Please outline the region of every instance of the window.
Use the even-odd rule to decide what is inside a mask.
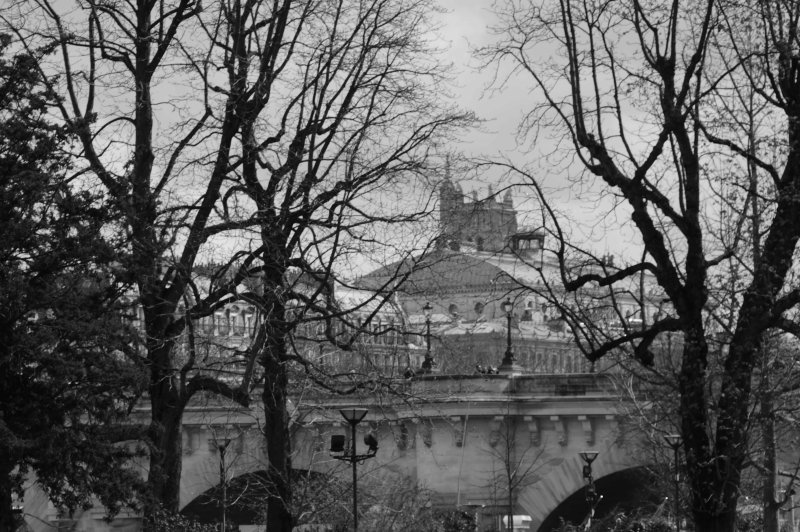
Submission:
[[[248,335],[252,338],[255,334],[255,315],[252,308],[244,315],[244,317],[246,330]]]
[[[382,332],[382,326],[381,328],[382,323],[380,318],[376,317],[373,322],[372,327],[372,339],[375,344],[381,343],[383,340],[381,336]]]
[[[393,318],[389,318],[387,324],[386,330],[384,332],[384,343],[387,345],[394,345],[396,342],[396,331],[394,326],[394,322]]]
[[[231,311],[227,310],[223,313],[218,314],[215,316],[218,326],[218,334],[222,336],[227,336],[230,331],[230,312]]]
[[[529,322],[533,321],[533,301],[528,301],[522,315],[521,321]]]
[[[214,331],[214,315],[210,315],[204,317],[200,319],[200,329],[203,334],[209,336],[213,335]]]
[[[246,319],[245,314],[243,309],[242,308],[233,318],[234,334],[241,336],[245,334],[246,328]]]

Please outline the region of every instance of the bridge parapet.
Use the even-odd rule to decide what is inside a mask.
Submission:
[[[545,374],[512,376],[504,375],[438,375],[434,374],[401,381],[390,391],[372,394],[346,395],[328,393],[314,395],[298,406],[299,410],[310,409],[316,412],[328,412],[326,417],[336,419],[338,409],[356,406],[369,406],[372,402],[380,407],[372,415],[388,419],[457,415],[460,411],[470,409],[474,415],[534,415],[583,414],[596,415],[616,410],[614,405],[620,400],[620,392],[611,376],[600,374]]]
[[[540,396],[615,396],[619,393],[611,376],[604,374],[586,373],[576,374],[537,374],[508,376],[507,375],[427,375],[418,377],[411,382],[409,389],[418,394],[426,391],[435,394],[452,394],[480,392]]]

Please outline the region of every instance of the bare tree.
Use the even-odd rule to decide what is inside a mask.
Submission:
[[[431,7],[429,0],[375,0],[363,3],[324,0],[240,1],[153,0],[59,3],[41,0],[19,3],[1,14],[24,47],[56,46],[61,60],[40,67],[64,97],[61,118],[79,131],[79,158],[125,215],[118,223],[133,243],[120,260],[137,289],[144,331],[143,361],[149,372],[149,395],[152,411],[147,437],[150,448],[149,489],[155,501],[172,511],[177,511],[181,461],[180,420],[188,400],[199,392],[217,393],[247,404],[250,386],[263,376],[268,454],[278,494],[270,499],[269,530],[289,530],[289,444],[285,403],[289,363],[304,362],[287,348],[287,336],[302,319],[286,320],[287,301],[329,309],[326,320],[343,313],[324,291],[337,276],[333,265],[380,242],[377,226],[415,219],[429,208],[401,215],[407,205],[399,190],[436,171],[436,142],[467,118],[446,108],[436,99],[441,90],[440,66],[427,39]],[[243,379],[233,381],[208,370],[186,334],[197,321],[240,299],[255,304],[261,314],[261,330],[237,357]],[[199,260],[223,263],[200,287],[194,272]],[[395,197],[380,204],[378,192],[397,185]],[[307,284],[296,281],[309,275],[316,283],[309,293]],[[258,288],[244,281],[258,276]],[[306,309],[294,314],[304,319]]]
[[[550,466],[557,466],[563,459],[557,458],[545,462],[542,458],[545,446],[534,446],[529,437],[525,438],[517,434],[519,421],[510,414],[510,403],[507,403],[507,411],[503,420],[496,429],[490,432],[487,451],[491,459],[492,471],[488,488],[493,495],[494,503],[499,508],[505,507],[505,526],[499,526],[498,530],[512,531],[514,527],[514,512],[518,495],[520,491],[537,480],[541,469]],[[498,513],[501,523],[503,518]]]
[[[621,264],[610,263],[577,240],[569,241],[554,209],[545,205],[566,298],[560,300],[563,313],[584,353],[593,361],[627,346],[632,357],[645,366],[658,365],[659,344],[669,332],[681,338],[676,386],[694,523],[700,531],[734,530],[741,479],[748,460],[747,443],[754,381],[761,359],[764,333],[774,328],[797,332],[792,316],[799,298],[791,275],[800,228],[796,205],[800,180],[798,144],[797,19],[800,8],[795,2],[757,2],[753,7],[732,3],[583,2],[564,0],[553,6],[514,2],[500,9],[499,41],[486,55],[491,61],[509,61],[519,75],[531,80],[541,101],[524,120],[529,132],[554,125],[563,134],[561,148],[569,146],[580,171],[574,180],[606,213],[631,222],[625,229],[635,248]],[[758,112],[771,112],[767,126],[743,135],[747,111],[722,90],[742,83],[751,86]],[[742,265],[738,294],[721,291],[732,263]],[[744,45],[736,19],[750,23],[760,39],[751,49]],[[764,135],[780,138],[781,151],[767,150],[768,143],[747,143]],[[531,183],[544,200],[541,186],[525,168],[513,167]],[[716,232],[720,218],[732,219],[729,232]],[[754,221],[758,244],[742,237]],[[622,295],[634,300],[631,310],[620,307]]]
[[[266,524],[270,530],[284,530],[289,524],[291,440],[286,405],[290,364],[295,361],[324,385],[325,373],[291,347],[291,333],[299,324],[310,321],[319,324],[327,341],[351,350],[360,335],[380,334],[368,325],[391,299],[391,291],[400,282],[397,278],[364,301],[349,305],[336,298],[336,288],[349,286],[337,267],[350,256],[384,246],[378,229],[417,222],[431,211],[427,202],[421,208],[401,204],[403,192],[436,176],[440,158],[431,158],[431,149],[452,127],[465,124],[467,117],[445,108],[429,96],[440,85],[441,66],[422,55],[430,49],[427,22],[431,7],[427,1],[383,0],[364,3],[336,2],[285,2],[277,12],[271,2],[229,3],[223,10],[236,24],[226,26],[227,35],[216,50],[223,66],[232,56],[261,57],[259,65],[242,65],[238,71],[230,70],[231,86],[242,86],[242,96],[237,99],[237,116],[242,117],[239,163],[230,177],[235,181],[222,203],[232,223],[254,228],[254,247],[236,262],[240,272],[260,276],[260,290],[241,296],[254,303],[263,315],[264,344],[259,347],[258,363],[264,370],[265,435],[272,487]],[[268,118],[276,97],[283,102],[278,118]],[[363,375],[351,384],[374,383],[375,375]],[[277,17],[283,22],[264,25],[261,21]],[[340,335],[342,322],[353,334]],[[286,35],[282,40],[269,41],[277,32]],[[288,305],[294,319],[286,319]],[[354,315],[363,317],[362,323],[355,323]]]

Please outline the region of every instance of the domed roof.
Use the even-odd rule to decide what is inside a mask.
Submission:
[[[504,284],[513,282],[536,283],[539,277],[538,272],[530,265],[509,254],[479,253],[469,253],[442,249],[434,252],[417,262],[409,260],[392,264],[378,269],[366,275],[361,279],[361,283],[365,288],[378,289],[393,278],[401,278],[407,276],[401,291],[408,294],[430,294],[480,288],[485,289],[491,285]]]

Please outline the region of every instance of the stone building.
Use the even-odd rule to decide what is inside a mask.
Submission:
[[[441,236],[436,251],[414,264],[392,264],[365,275],[360,282],[364,288],[375,289],[388,283],[399,273],[410,273],[398,290],[396,300],[409,332],[417,332],[417,338],[410,343],[418,348],[426,348],[427,321],[430,320],[431,350],[440,371],[453,374],[463,374],[500,365],[507,347],[509,320],[501,305],[508,299],[513,303],[510,322],[512,349],[518,363],[526,373],[579,373],[606,370],[614,364],[611,360],[601,360],[593,367],[578,349],[559,311],[545,287],[545,282],[558,293],[560,282],[558,265],[544,252],[545,234],[544,229],[520,227],[510,191],[505,191],[501,201],[489,190],[489,196],[479,200],[474,192],[468,201],[460,186],[447,178],[439,188]],[[641,323],[643,311],[650,319],[656,310],[651,301],[645,304],[623,295],[616,303],[614,314],[621,315],[630,324]],[[427,303],[433,309],[426,318],[423,310]]]
[[[467,374],[500,366],[507,347],[509,320],[501,305],[508,299],[513,303],[510,323],[512,348],[516,361],[527,374],[581,373],[606,370],[613,362],[602,360],[593,367],[578,349],[552,298],[545,295],[544,282],[558,288],[560,281],[558,266],[544,251],[546,233],[540,228],[520,227],[510,191],[504,192],[500,201],[489,189],[489,195],[482,200],[473,192],[469,201],[459,185],[448,178],[439,186],[439,219],[441,236],[434,251],[415,264],[391,264],[368,273],[351,286],[336,284],[328,287],[342,312],[333,312],[334,318],[307,312],[287,317],[301,320],[293,333],[293,346],[305,360],[314,361],[323,372],[338,373],[354,371],[361,373],[379,372],[393,378],[418,371],[425,357],[429,340],[437,371],[452,374]],[[214,315],[199,320],[194,327],[200,346],[213,352],[223,346],[241,349],[254,336],[259,313],[250,305],[238,303],[218,310]],[[630,298],[621,297],[616,303],[622,315],[631,323],[641,320],[642,306]],[[414,268],[388,301],[378,292]],[[293,289],[303,291],[302,284],[307,283],[311,294],[314,281],[302,276],[294,281]],[[349,349],[340,349],[328,340],[333,335],[341,345],[352,341]],[[431,308],[429,317],[422,311],[427,303]],[[430,339],[426,336],[430,319]]]
[[[500,201],[490,190],[486,198],[479,200],[476,192],[473,192],[471,201],[467,200],[459,184],[454,184],[448,176],[441,185],[439,191],[439,207],[441,231],[440,245],[458,251],[462,246],[473,248],[478,251],[502,252],[508,245],[508,236],[517,233],[517,219],[510,190],[505,193]]]

